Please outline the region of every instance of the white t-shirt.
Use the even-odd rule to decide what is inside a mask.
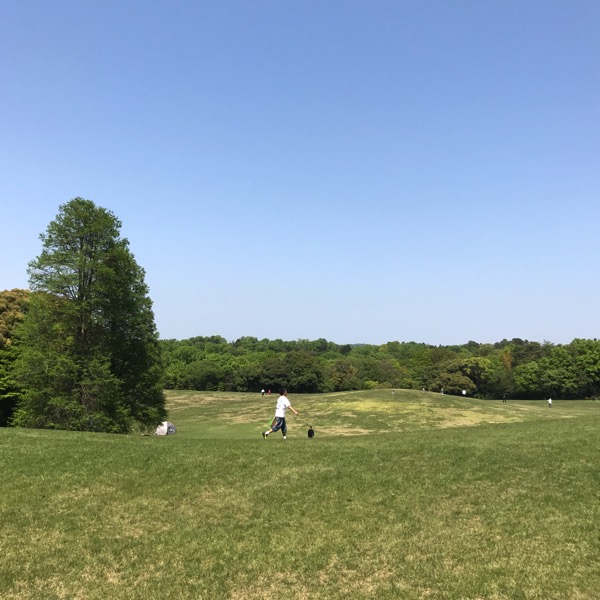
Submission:
[[[285,395],[282,395],[278,397],[276,408],[275,417],[280,417],[284,419],[287,408],[292,405]]]

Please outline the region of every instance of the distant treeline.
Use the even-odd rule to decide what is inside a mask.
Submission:
[[[178,340],[156,340],[155,378],[160,388],[252,392],[271,389],[274,393],[283,385],[293,393],[317,393],[378,388],[417,389],[483,398],[592,398],[600,395],[600,340],[576,339],[564,345],[515,339],[485,345],[472,341],[463,345],[437,346],[414,342],[391,342],[381,345],[353,344],[340,345],[323,339],[287,341],[244,337],[230,343],[219,335]],[[16,364],[25,356],[29,348],[16,333],[22,329],[32,296],[28,290],[0,291],[0,427],[8,424],[24,395],[24,386],[18,382]],[[43,375],[51,355],[47,352],[29,363],[29,374]],[[59,330],[48,328],[47,336],[53,344],[66,339]],[[57,364],[65,365],[65,354],[59,349],[55,352]],[[40,327],[51,322],[42,315]],[[124,365],[132,364],[132,357],[127,354]],[[87,359],[81,364],[90,366]],[[43,341],[42,335],[34,338]]]
[[[565,345],[542,343],[515,338],[492,344],[482,344],[472,341],[462,345],[436,346],[413,342],[391,342],[381,345],[356,344],[339,345],[324,339],[288,341],[243,337],[231,343],[219,335],[178,340],[160,340],[165,368],[165,384],[167,388],[248,392],[286,387],[296,393],[314,393],[381,388],[417,389],[483,398],[588,398],[600,395],[600,340],[576,339]]]

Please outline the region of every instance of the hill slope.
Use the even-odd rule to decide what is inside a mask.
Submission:
[[[412,390],[371,390],[325,394],[288,395],[292,404],[301,414],[300,419],[288,412],[289,436],[304,436],[308,425],[312,425],[320,435],[331,436],[373,434],[477,425],[488,423],[505,423],[572,418],[600,411],[600,403],[585,401],[555,401],[551,410],[544,401],[486,401]],[[187,437],[219,437],[252,438],[257,436],[273,418],[276,396],[239,393],[180,391],[169,390],[167,394],[167,404],[171,420],[176,424],[181,435]]]
[[[171,598],[195,600],[296,598],[301,599],[358,599],[561,598],[595,599],[600,585],[600,549],[598,545],[600,412],[594,403],[566,403],[550,410],[537,403],[504,407],[455,399],[404,395],[382,396],[386,411],[372,408],[381,392],[295,399],[299,408],[317,419],[317,438],[308,441],[298,422],[289,424],[294,434],[284,444],[279,437],[265,442],[258,434],[261,418],[271,416],[273,399],[205,397],[189,394],[171,395],[173,419],[181,432],[164,438],[49,431],[0,429],[0,520],[0,596],[5,600],[103,599],[132,600]],[[493,420],[505,410],[520,415],[519,420],[448,427],[445,414],[449,409],[455,426],[457,411],[472,424],[476,414]],[[341,435],[359,429],[359,422],[376,435]],[[328,429],[319,427],[326,414]]]

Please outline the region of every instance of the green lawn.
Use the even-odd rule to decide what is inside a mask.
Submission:
[[[271,418],[276,398],[245,394],[169,392],[170,419],[178,428],[178,434],[164,438],[7,429],[0,430],[0,520],[0,599],[252,599],[287,598],[598,599],[600,586],[600,402],[555,402],[551,410],[542,402],[485,402],[419,392],[372,391],[308,396],[289,396],[302,417],[290,416],[287,442],[276,433],[264,442],[259,433]],[[306,438],[307,423],[317,431],[314,441]]]

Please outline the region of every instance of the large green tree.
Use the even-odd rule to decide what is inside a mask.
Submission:
[[[88,200],[77,198],[60,207],[59,213],[40,237],[43,244],[42,253],[30,263],[28,271],[32,293],[29,310],[21,329],[20,355],[16,362],[16,376],[24,391],[13,419],[14,424],[22,426],[116,432],[126,432],[136,423],[148,428],[166,418],[165,399],[162,390],[163,369],[152,307],[142,269],[131,254],[128,241],[120,236],[121,223],[112,213]]]
[[[29,304],[29,294],[27,290],[13,289],[0,292],[0,426],[6,426],[11,418],[19,396],[19,389],[14,377],[14,364],[17,354],[17,347],[15,333],[18,326],[22,323]]]

